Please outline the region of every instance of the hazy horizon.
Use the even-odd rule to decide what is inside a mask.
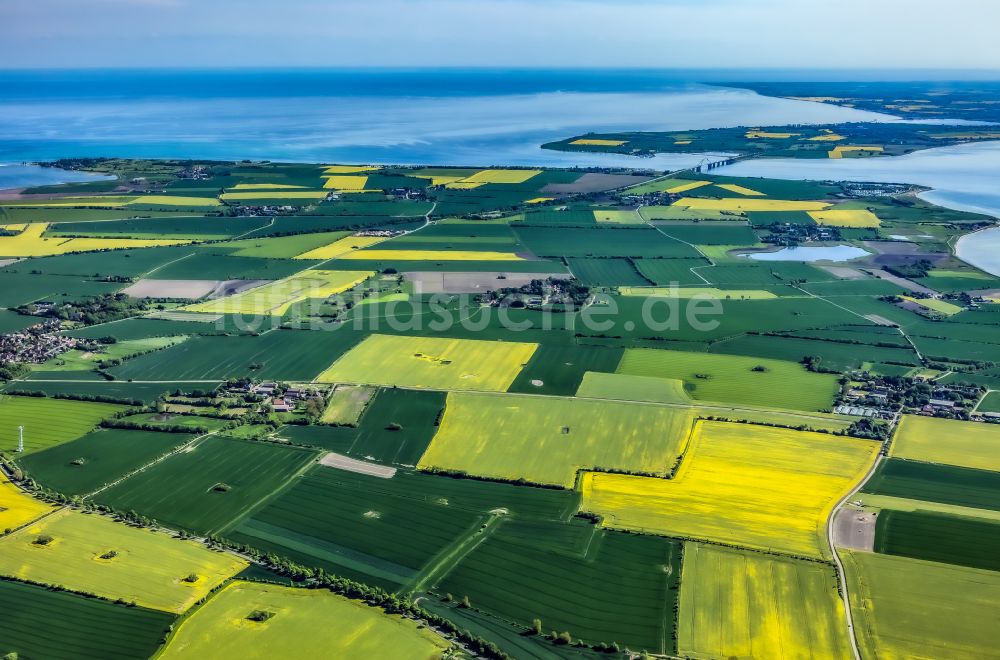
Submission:
[[[986,0],[953,0],[945,11],[927,0],[840,1],[798,2],[791,0],[626,0],[614,3],[601,0],[485,0],[473,4],[454,0],[383,0],[327,2],[304,0],[275,3],[252,0],[197,3],[190,0],[95,0],[85,3],[60,0],[0,3],[0,22],[7,28],[0,46],[0,67],[7,69],[135,67],[299,67],[414,66],[605,67],[693,69],[779,68],[792,61],[800,68],[870,69],[898,69],[990,71],[1000,70],[1000,49],[995,48],[995,26],[1000,24],[1000,5]]]

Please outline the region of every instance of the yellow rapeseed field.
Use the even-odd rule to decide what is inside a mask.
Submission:
[[[730,211],[738,212],[755,211],[813,211],[826,209],[832,205],[827,202],[809,201],[731,198],[721,199],[690,198],[683,198],[674,202],[673,206],[684,207],[699,210]]]
[[[614,474],[586,473],[581,482],[583,497],[580,510],[601,515],[605,526],[705,540],[817,558],[830,557],[825,532],[826,522],[835,503],[854,488],[875,460],[880,445],[876,442],[762,426],[705,421],[697,423],[678,473],[670,480]]]
[[[664,475],[673,467],[690,431],[694,415],[693,408],[654,405],[621,401],[604,401],[548,396],[517,396],[464,392],[449,394],[440,429],[417,465],[420,469],[437,468],[465,471],[470,474],[510,480],[522,478],[530,482],[573,488],[578,471],[600,467]]]
[[[884,149],[880,146],[863,146],[839,145],[829,152],[828,153],[828,157],[832,159],[838,159],[843,158],[845,153],[852,152],[882,152]]]
[[[525,204],[535,204],[542,203],[550,201],[554,201],[555,198],[549,197],[539,197],[531,199],[525,201]]]
[[[665,192],[673,194],[677,194],[712,184],[708,181],[692,181],[668,188]]]
[[[182,308],[186,311],[209,313],[283,316],[292,305],[308,299],[322,299],[348,290],[375,274],[370,271],[340,271],[308,270],[290,277],[228,297],[198,303]]]
[[[328,193],[324,191],[293,191],[275,190],[273,191],[241,192],[231,192],[222,194],[221,199],[229,201],[239,201],[244,200],[267,199],[324,199]]]
[[[515,253],[506,252],[451,250],[401,250],[379,249],[369,249],[365,250],[355,250],[339,258],[352,260],[427,261],[520,261],[525,260]]]
[[[687,145],[692,143],[692,140],[678,140],[674,142],[674,145]]]
[[[476,182],[498,184],[520,184],[542,173],[542,170],[528,169],[521,170],[493,169],[486,169],[478,172],[464,179],[465,182]]]
[[[830,210],[809,212],[810,217],[819,224],[831,226],[860,228],[880,226],[880,220],[875,214],[870,211],[862,209],[841,210],[835,209]]]
[[[593,214],[597,223],[616,224],[641,224],[644,222],[637,212],[630,210],[594,210]]]
[[[104,516],[65,509],[29,525],[9,536],[0,538],[0,574],[93,594],[111,599],[121,599],[147,607],[181,614],[220,584],[249,565],[246,561],[234,555],[211,550],[196,542],[177,539],[169,534],[134,527],[116,522]],[[43,535],[53,539],[47,544],[35,543]],[[194,582],[186,582],[185,577],[198,576]],[[113,550],[114,556],[102,558]]]
[[[765,196],[765,194],[755,190],[736,184],[715,184],[720,188],[743,195],[750,196]]]
[[[52,506],[44,503],[24,493],[0,473],[0,535],[6,530],[16,528],[38,518],[45,513],[52,510]]]
[[[295,259],[312,260],[326,260],[336,258],[353,251],[379,243],[387,239],[385,237],[365,236],[347,236],[322,247],[314,249],[294,257]]]
[[[21,233],[14,236],[0,236],[0,257],[38,257],[99,250],[136,248],[177,245],[190,243],[190,240],[146,239],[69,238],[59,237],[42,237],[48,227],[48,223],[35,223],[27,226]]]
[[[592,138],[583,138],[581,139],[574,140],[568,144],[574,145],[589,146],[621,146],[627,143],[627,141],[621,140],[602,139]]]
[[[528,343],[381,335],[370,336],[340,358],[317,378],[316,382],[331,383],[349,383],[447,390],[505,392],[537,348],[537,344]]]
[[[718,658],[746,658],[776,660],[810,658],[849,658],[850,654],[843,604],[836,591],[836,577],[832,567],[825,564],[711,545],[690,542],[685,544],[678,618],[678,654],[685,657],[708,660]]]
[[[962,307],[940,299],[930,298],[918,299],[910,296],[900,295],[899,297],[909,302],[914,303],[924,308],[947,316],[951,316],[963,311]]]
[[[322,174],[329,175],[354,174],[354,173],[376,171],[381,168],[377,166],[357,165],[333,165],[325,167]]]
[[[368,176],[338,175],[325,177],[326,181],[324,185],[324,189],[349,190],[364,190],[368,180]]]
[[[847,138],[837,134],[831,133],[821,135],[808,138],[808,141],[839,141]]]

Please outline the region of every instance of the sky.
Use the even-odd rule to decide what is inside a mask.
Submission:
[[[747,68],[956,69],[1000,70],[1000,52],[995,33],[1000,23],[1000,3],[995,0],[723,0],[0,0],[0,68],[161,67],[353,67],[362,66]]]

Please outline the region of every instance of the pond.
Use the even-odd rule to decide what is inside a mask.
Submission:
[[[864,249],[848,245],[831,246],[786,247],[776,251],[747,253],[740,255],[758,261],[788,261],[811,262],[823,261],[842,262],[867,256],[871,254]]]

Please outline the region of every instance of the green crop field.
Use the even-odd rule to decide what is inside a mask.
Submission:
[[[415,465],[437,431],[437,424],[445,405],[445,394],[440,392],[382,389],[377,392],[365,411],[357,427],[314,425],[309,426],[289,425],[279,430],[278,435],[295,443],[332,451],[382,463],[411,466]]]
[[[503,522],[495,533],[479,545],[440,581],[434,591],[451,593],[457,598],[469,597],[472,606],[513,621],[527,629],[537,617],[545,631],[569,632],[572,638],[593,642],[616,642],[635,651],[674,653],[673,613],[680,576],[680,543],[668,539],[606,531],[590,525],[549,525],[521,530],[516,522]]]
[[[1000,428],[983,424],[917,416],[904,416],[899,425],[891,447],[890,455],[896,458],[996,471],[1000,469]]]
[[[978,411],[983,412],[989,412],[1000,413],[1000,391],[990,391],[980,403],[978,407]]]
[[[697,400],[789,408],[814,411],[830,408],[838,387],[836,375],[810,373],[801,364],[771,359],[699,354],[674,351],[643,349],[628,349],[616,373],[683,380],[688,394]]]
[[[926,560],[992,570],[1000,570],[1000,522],[922,511],[899,511],[883,509],[877,518],[875,551]]]
[[[81,437],[103,421],[128,408],[120,405],[31,397],[0,395],[0,452],[12,452],[18,447],[18,426],[24,426],[24,445],[26,453],[31,453]]]
[[[174,618],[168,614],[139,607],[128,607],[64,592],[53,591],[37,586],[0,579],[0,610],[5,614],[0,619],[0,652],[9,657],[72,660],[88,657],[126,660],[152,656]]]
[[[850,655],[842,601],[837,593],[836,573],[828,565],[725,547],[691,543],[684,545],[683,569],[680,584],[680,599],[678,623],[678,653],[685,657],[701,659],[724,658],[844,658]]]
[[[577,397],[658,403],[691,404],[691,400],[685,390],[683,381],[671,379],[643,376],[637,376],[615,373],[586,372],[576,393]]]
[[[234,556],[211,551],[196,542],[179,540],[168,534],[128,526],[99,515],[63,510],[33,523],[0,540],[0,575],[46,584],[54,584],[72,590],[135,603],[143,607],[178,613],[185,611],[214,588],[246,566],[246,562]],[[188,576],[197,576],[190,582],[184,581]],[[44,544],[38,541],[46,538],[52,539]]]
[[[391,616],[365,604],[323,590],[299,589],[285,586],[236,581],[228,585],[176,629],[160,658],[212,657],[222,659],[241,659],[258,656],[263,649],[279,649],[288,656],[309,657],[319,648],[330,657],[404,657],[416,660],[437,660],[450,643],[432,631],[398,615]],[[250,621],[253,612],[268,612],[274,615],[262,622]]]
[[[647,404],[546,397],[450,393],[440,430],[418,464],[421,469],[441,469],[513,481],[524,478],[528,482],[572,487],[580,469],[609,469],[665,475],[673,466],[682,450],[694,419],[690,409],[655,406]]]
[[[967,507],[1000,510],[1000,472],[925,463],[894,458],[890,458],[879,465],[877,472],[864,484],[863,492]]]
[[[469,655],[554,660],[650,655],[704,660],[847,659],[854,653],[843,599],[849,595],[862,659],[1000,657],[997,633],[1000,503],[1000,396],[1000,278],[963,261],[959,249],[993,218],[932,205],[905,182],[806,181],[718,175],[764,165],[767,157],[879,159],[1000,137],[990,127],[946,126],[954,116],[999,121],[1000,85],[964,83],[745,83],[791,107],[849,106],[941,122],[805,124],[583,134],[542,145],[575,162],[584,151],[602,154],[564,169],[277,162],[245,153],[240,161],[79,157],[40,165],[107,176],[77,183],[27,186],[24,198],[1,201],[0,271],[0,652],[21,658],[306,656],[436,658]],[[841,551],[847,571],[838,573],[830,540],[832,515],[843,500],[871,515],[872,552]],[[847,262],[748,259],[748,251],[836,246],[865,249]],[[923,299],[949,316],[909,304],[926,287],[941,295]],[[655,153],[683,154],[672,173]],[[27,452],[15,452],[18,426],[24,426]],[[929,398],[955,402],[926,412]]]
[[[622,349],[571,345],[564,346],[541,344],[507,391],[512,392],[573,396],[586,372],[612,372],[620,361],[622,354]]]
[[[1000,573],[996,572],[865,552],[841,551],[848,579],[850,600],[863,657],[959,659],[992,657],[1000,645],[1000,629],[995,625],[995,614],[1000,604]]]
[[[25,457],[17,461],[31,477],[48,488],[67,495],[84,495],[146,464],[194,438],[191,434],[108,429],[102,429],[90,433],[80,438]]]
[[[277,378],[291,380],[310,380],[318,375],[324,367],[357,343],[362,337],[344,327],[334,331],[276,330],[257,336],[207,336],[195,337],[177,346],[135,358],[109,370],[118,380],[158,380],[162,381],[205,380],[215,381],[252,375],[258,378]]]
[[[452,544],[467,537],[493,510],[504,509],[519,518],[552,520],[568,518],[576,508],[578,496],[571,492],[401,472],[391,479],[381,479],[317,465],[280,496],[223,535],[268,552],[276,552],[306,566],[312,566],[395,590],[415,581],[426,562]]]
[[[94,499],[122,511],[136,511],[161,523],[208,534],[217,531],[277,490],[317,456],[311,451],[221,437],[208,437],[98,494]]]
[[[622,258],[571,258],[566,261],[572,274],[583,283],[590,286],[646,286],[652,283],[640,274],[631,260]]]

